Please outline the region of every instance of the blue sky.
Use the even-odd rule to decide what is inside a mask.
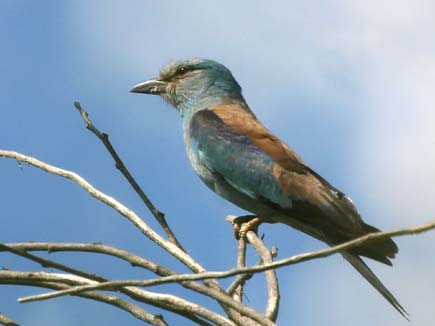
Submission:
[[[210,270],[225,269],[234,266],[236,244],[224,216],[243,212],[211,193],[193,173],[184,151],[180,120],[175,111],[157,97],[129,94],[131,86],[157,74],[161,66],[173,58],[204,57],[217,60],[229,67],[243,88],[246,99],[259,118],[294,149],[318,172],[353,198],[366,221],[384,229],[414,225],[435,217],[434,185],[435,181],[435,109],[435,77],[434,4],[430,1],[380,1],[369,3],[338,1],[286,1],[216,2],[192,1],[174,2],[120,1],[25,1],[3,0],[0,4],[0,72],[0,147],[28,154],[55,165],[76,171],[96,186],[131,207],[151,225],[155,223],[116,170],[99,141],[86,130],[72,103],[80,100],[98,127],[107,132],[125,162],[157,207],[166,213],[169,222],[191,254]],[[0,160],[0,183],[2,242],[63,241],[102,242],[127,249],[177,268],[177,264],[143,237],[129,223],[70,182],[9,160]],[[282,299],[279,325],[408,325],[340,256],[280,269]],[[431,233],[415,237],[397,238],[400,251],[393,268],[369,264],[411,314],[413,325],[427,325],[434,321],[435,265],[431,251],[435,244],[435,235]],[[74,298],[64,298],[29,304],[17,304],[16,298],[41,291],[33,288],[0,287],[0,311],[8,313],[24,325],[142,325],[127,314],[104,305]],[[284,226],[266,225],[261,227],[267,243],[279,247],[279,258],[320,248],[322,244]],[[107,258],[93,259],[89,255],[55,254],[51,257],[115,278],[142,278],[150,276]],[[263,276],[258,276],[247,291],[247,297],[256,308],[262,309],[264,302],[257,294],[263,290]],[[1,253],[1,265],[11,269],[40,270],[38,266]],[[177,325],[189,325],[185,321],[167,313],[166,320]],[[185,294],[184,290],[175,287],[175,294]]]

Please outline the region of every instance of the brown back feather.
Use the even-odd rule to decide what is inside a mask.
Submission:
[[[242,103],[229,103],[214,106],[210,108],[224,123],[232,128],[238,133],[247,137],[250,141],[273,159],[275,163],[272,167],[272,172],[284,193],[294,200],[294,206],[289,214],[296,216],[303,223],[315,225],[319,232],[315,236],[333,245],[379,230],[363,222],[359,214],[353,205],[342,192],[335,188],[327,181],[306,165],[304,161],[288,146],[261,124],[249,108]],[[384,239],[356,248],[350,252],[356,255],[361,255],[391,265],[391,261],[386,257],[393,258],[398,248],[391,239]]]

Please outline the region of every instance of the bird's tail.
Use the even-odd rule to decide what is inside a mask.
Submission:
[[[347,252],[343,252],[341,253],[344,257],[364,278],[385,298],[403,317],[409,321],[409,315],[393,295],[382,283],[377,277],[364,262],[360,257],[351,254]]]

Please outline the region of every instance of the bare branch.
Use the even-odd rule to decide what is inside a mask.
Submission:
[[[2,270],[0,273],[0,284],[10,284],[30,286],[43,287],[58,290],[67,289],[72,285],[83,284],[90,281],[89,280],[71,275],[65,274],[59,274],[39,272],[28,272],[8,271]],[[137,318],[152,325],[159,326],[163,326],[168,325],[164,321],[162,317],[152,315],[136,305],[130,303],[116,296],[91,292],[79,294],[76,296],[78,296],[109,304],[128,312]]]
[[[246,266],[246,241],[244,237],[241,237],[238,241],[238,249],[237,264],[237,268],[242,268]],[[243,296],[244,284],[246,279],[243,279],[234,290],[233,297],[236,301],[241,302],[243,301]]]
[[[173,295],[156,293],[132,287],[126,287],[130,292],[130,296],[135,299],[141,301],[148,303],[152,302],[155,305],[159,306],[164,309],[178,313],[194,321],[199,322],[200,319],[196,317],[199,316],[216,324],[216,325],[231,326],[235,326],[235,324],[226,318],[204,307]],[[117,290],[115,287],[113,290]]]
[[[265,316],[275,322],[277,318],[279,307],[279,301],[280,299],[278,282],[275,270],[274,269],[265,271],[265,274],[268,291],[268,300],[266,309]],[[263,264],[271,264],[273,260],[272,259],[272,255],[261,239],[258,238],[257,234],[250,230],[246,235],[249,242],[255,249],[257,253],[261,258]]]
[[[134,266],[145,268],[153,272],[158,275],[163,276],[178,275],[178,274],[168,269],[153,262],[123,250],[102,244],[95,243],[91,244],[77,243],[32,243],[9,243],[4,245],[10,248],[17,250],[41,251],[41,250],[50,252],[73,251],[92,252],[104,254],[116,257],[126,261],[130,263]],[[195,282],[187,281],[185,282],[179,282],[182,286],[202,294],[206,295],[231,308],[238,312],[237,316],[234,316],[238,324],[250,325],[247,321],[241,317],[241,314],[251,318],[254,310],[242,304],[239,304],[230,297],[230,295],[218,290],[204,286]],[[7,250],[1,246],[0,247],[0,251]]]
[[[230,295],[232,295],[239,285],[245,282],[252,277],[253,273],[243,273],[245,274],[241,274],[237,275],[236,279],[230,284],[226,290],[226,292]],[[257,266],[261,264],[258,263],[253,266]]]
[[[102,132],[96,128],[90,119],[87,111],[82,108],[79,102],[74,102],[74,105],[79,112],[81,116],[85,123],[87,129],[97,136],[102,142],[114,160],[115,162],[115,166],[125,177],[144,203],[161,226],[167,235],[169,240],[170,241],[184,251],[185,251],[166,221],[164,213],[158,210],[154,205],[135,180],[129,171],[126,167],[109,140],[109,137],[107,133]]]
[[[213,320],[218,321],[219,323],[223,322],[218,315],[210,311],[202,309],[202,307],[181,299],[174,296],[170,296],[171,304],[161,304],[161,297],[155,299],[151,293],[132,287],[121,287],[119,291],[137,300],[165,309],[179,314],[201,325],[208,325],[208,323],[197,316],[203,314],[205,319],[209,319],[211,315]],[[62,264],[34,255],[26,253],[25,251],[16,247],[0,244],[0,248],[39,263],[44,267],[51,267],[72,273],[80,277],[81,278],[74,279],[74,275],[68,275],[69,279],[75,280],[81,284],[89,284],[89,280],[95,281],[90,284],[96,284],[96,282],[108,282],[108,280],[95,274],[89,274]],[[66,277],[62,273],[62,277]]]
[[[177,239],[175,235],[170,228],[163,213],[157,209],[145,194],[127,169],[111,144],[109,140],[108,134],[99,131],[93,124],[89,117],[88,113],[81,106],[79,102],[75,102],[74,105],[80,113],[86,125],[86,128],[96,135],[103,143],[115,161],[115,166],[126,178],[139,196],[154,216],[166,233],[169,240],[183,251],[185,250]],[[224,291],[215,280],[204,280],[205,284],[210,287],[223,293]],[[221,307],[235,320],[239,319],[239,316],[235,315],[231,310],[229,310],[224,306]],[[190,269],[195,272],[201,272],[199,271]]]
[[[257,236],[258,223],[262,221],[257,216],[253,215],[238,216],[229,215],[225,219],[232,224],[234,229],[235,234],[239,239],[238,259],[237,264],[237,269],[245,267],[246,243],[246,238],[254,248],[261,259],[261,264],[270,264],[273,260],[273,254]],[[267,270],[265,273],[268,292],[268,302],[266,308],[265,316],[271,320],[276,321],[279,308],[279,286],[275,270]],[[243,285],[247,275],[251,276],[253,274],[249,274],[243,274],[244,278],[239,276],[236,281],[231,286],[229,290],[232,291],[236,291],[233,295],[233,297],[241,302]]]
[[[2,244],[8,248],[0,246],[0,251],[9,251],[9,248],[19,251],[47,251],[48,253],[61,252],[82,252],[97,253],[115,257],[130,263],[134,267],[139,267],[144,268],[158,275],[163,276],[171,275],[176,273],[156,263],[134,254],[127,251],[100,243],[58,243],[36,242],[27,242],[25,243],[8,243]]]
[[[216,313],[198,305],[172,295],[149,292],[137,288],[129,287],[125,289],[129,291],[129,296],[139,301],[145,302],[170,311],[177,313],[202,325],[208,325],[208,322],[201,322],[203,318],[209,320],[217,325],[236,326],[232,322]],[[66,290],[71,287],[56,287],[61,284],[76,286],[84,284],[95,284],[97,282],[73,275],[41,272],[27,272],[5,271],[0,271],[0,284],[7,284],[39,286],[51,288],[58,290]],[[101,294],[93,292],[82,293],[76,295],[86,297],[89,293],[94,297]],[[114,296],[110,296],[111,301],[117,302]],[[130,307],[140,308],[134,305]],[[132,305],[126,301],[125,304]],[[44,286],[48,284],[54,286]]]
[[[2,313],[0,313],[0,325],[7,326],[20,326],[16,323],[11,319]]]
[[[175,311],[192,311],[210,320],[215,322],[219,325],[233,325],[232,323],[220,316],[200,306],[169,294],[158,294],[138,289],[128,285],[132,281],[112,281],[104,283],[104,290],[120,290],[125,287],[130,291],[132,291],[138,295],[133,297],[130,292],[129,295],[135,299],[140,300],[147,299],[147,303],[152,302],[156,305],[168,310]],[[79,293],[90,290],[83,288],[91,287],[95,287],[99,288],[99,285],[79,285],[73,288],[52,292],[47,294],[30,296],[17,300],[21,303],[42,300],[57,297],[60,295],[75,295],[75,290]],[[225,299],[224,303],[246,316],[255,320],[262,325],[275,325],[274,323],[267,319],[261,314],[252,309],[234,301],[232,301]],[[174,307],[182,306],[182,310],[174,309]],[[52,282],[59,281],[56,277]],[[36,276],[32,276],[37,280],[40,279]],[[250,325],[246,321],[243,325]],[[118,285],[123,284],[122,287]]]
[[[196,318],[198,324],[208,326],[210,322],[222,325],[235,325],[231,321],[200,306],[171,295],[154,293],[135,288],[132,286],[149,286],[168,283],[177,282],[184,286],[217,299],[223,306],[232,319],[239,325],[244,316],[251,318],[246,324],[274,325],[274,323],[258,312],[234,300],[222,290],[214,279],[224,278],[236,275],[261,272],[317,258],[325,257],[381,238],[424,232],[435,228],[435,221],[410,228],[404,228],[387,232],[372,233],[337,246],[313,252],[298,255],[273,262],[269,259],[264,260],[265,264],[260,266],[240,267],[228,271],[218,272],[208,272],[190,256],[171,242],[161,237],[154,231],[132,211],[113,198],[96,189],[78,174],[49,165],[34,158],[15,152],[0,150],[0,157],[12,158],[32,165],[50,173],[67,178],[78,184],[93,196],[116,210],[134,224],[144,235],[170,253],[197,274],[178,274],[149,261],[129,257],[127,258],[118,252],[112,255],[128,261],[134,265],[139,261],[138,266],[144,267],[163,277],[158,279],[142,280],[112,281],[99,280],[99,282],[90,282],[90,278],[98,277],[92,274],[86,274],[87,281],[79,282],[75,280],[61,279],[56,279],[56,274],[52,274],[53,280],[38,279],[38,273],[32,273],[32,282],[63,283],[63,287],[50,287],[60,291],[31,297],[32,301],[69,294],[76,295],[88,295],[90,291],[101,289],[106,290],[121,290],[131,297],[178,313],[181,306],[188,307],[190,314],[187,318],[192,320]],[[275,319],[279,300],[278,288],[268,279],[269,298],[267,314],[271,319]],[[44,265],[57,263],[23,252],[15,252],[10,247],[4,249],[34,260]],[[56,265],[56,268],[70,268],[70,273],[85,273],[63,265]],[[29,281],[16,281],[10,283],[28,285]],[[198,280],[203,280],[208,287],[195,283]],[[21,301],[30,300],[28,296]],[[19,250],[18,244],[14,249]],[[28,244],[28,249],[32,246]],[[88,249],[83,251],[93,251]]]
[[[50,165],[35,158],[13,151],[0,150],[0,157],[9,158],[32,165],[49,173],[69,179],[76,183],[88,192],[89,194],[117,211],[131,222],[147,237],[156,244],[164,249],[192,270],[197,273],[206,271],[204,268],[185,252],[172,243],[163,238],[153,230],[133,211],[118,201],[92,186],[89,182],[76,173],[71,171],[66,170]]]
[[[151,286],[183,281],[190,281],[208,279],[216,279],[227,278],[236,275],[248,273],[255,273],[290,265],[309,260],[326,257],[342,251],[350,249],[366,243],[372,241],[388,237],[422,233],[435,228],[435,221],[434,221],[413,227],[397,229],[392,231],[371,233],[336,246],[312,252],[300,254],[264,265],[246,267],[218,272],[215,271],[195,274],[181,274],[172,276],[162,277],[158,279],[146,280],[113,281],[93,286],[87,286],[79,287],[66,291],[62,291],[39,295],[44,299],[79,292],[98,289],[114,288],[118,288],[122,286]]]
[[[207,271],[190,256],[185,252],[169,241],[163,238],[153,230],[133,211],[112,197],[107,195],[94,187],[87,181],[75,172],[66,170],[50,165],[35,158],[13,151],[0,150],[0,157],[9,158],[32,165],[49,173],[69,179],[76,183],[88,192],[90,195],[116,210],[131,222],[147,237],[156,244],[164,249],[184,264],[195,273],[203,273]],[[252,318],[265,325],[272,325],[268,319],[258,312],[253,309],[243,305],[233,305],[236,310],[244,311],[244,315]],[[216,281],[206,277],[203,282],[211,288],[226,295],[224,290]],[[223,307],[233,320],[239,319],[239,317],[223,305]],[[236,301],[223,297],[230,305]]]
[[[91,279],[95,281],[102,282],[108,281],[107,280],[99,276],[82,271],[48,259],[44,258],[31,254],[20,248],[17,248],[13,246],[9,246],[5,244],[0,243],[0,251],[7,251],[19,256],[23,257],[38,263],[44,268],[50,267],[58,269],[87,279]]]

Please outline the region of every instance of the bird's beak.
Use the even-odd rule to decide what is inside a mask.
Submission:
[[[166,88],[169,84],[166,82],[155,79],[152,79],[136,85],[130,90],[130,92],[135,93],[142,93],[146,94],[159,95],[166,92]]]

